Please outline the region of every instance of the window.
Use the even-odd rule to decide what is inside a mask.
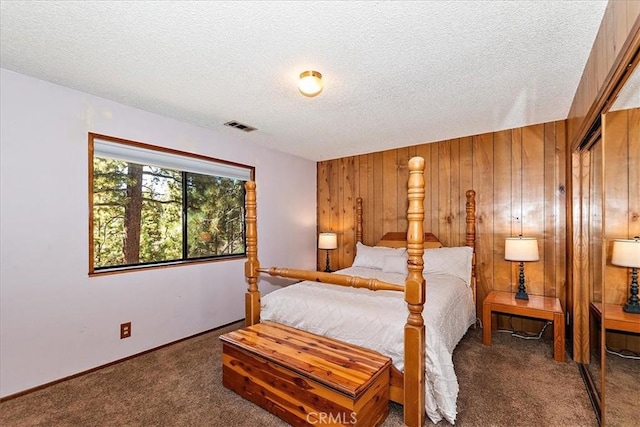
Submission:
[[[244,182],[252,178],[254,168],[206,157],[90,133],[89,137],[90,203],[90,273],[137,268],[145,266],[245,256],[245,244]]]

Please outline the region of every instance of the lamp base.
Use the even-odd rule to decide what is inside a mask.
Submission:
[[[640,304],[632,304],[628,303],[623,306],[623,311],[627,313],[640,314]]]
[[[329,250],[326,250],[326,263],[324,272],[328,272],[329,273],[333,271],[330,268]]]
[[[515,296],[516,299],[527,300],[529,300],[528,294],[527,294],[525,285],[524,266],[524,262],[520,262],[519,269],[519,285],[518,290]]]
[[[633,267],[631,275],[630,296],[626,304],[624,305],[623,310],[624,312],[636,314],[640,314],[640,300],[638,296],[639,292],[638,281],[638,267]]]

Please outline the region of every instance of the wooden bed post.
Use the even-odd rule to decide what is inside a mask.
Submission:
[[[466,193],[466,246],[471,246],[474,250],[472,261],[472,274],[471,285],[473,293],[474,301],[477,301],[476,296],[476,277],[475,270],[476,262],[475,253],[476,231],[476,205],[475,196],[476,194],[474,190],[468,190]]]
[[[409,204],[407,214],[408,224],[407,239],[408,267],[409,271],[405,285],[405,298],[409,312],[407,322],[404,329],[405,339],[404,408],[404,423],[410,427],[422,426],[425,419],[425,327],[422,313],[426,297],[426,283],[423,276],[423,258],[424,248],[423,243],[424,235],[423,230],[425,189],[424,172],[425,161],[420,157],[414,157],[409,162],[408,199]]]
[[[246,192],[245,196],[246,216],[246,245],[247,260],[245,263],[245,274],[248,284],[248,288],[245,294],[245,325],[250,326],[260,322],[260,293],[257,285],[258,277],[258,269],[260,266],[257,256],[257,232],[256,185],[254,181],[247,181],[245,185]]]
[[[362,225],[363,218],[362,214],[363,210],[363,200],[360,196],[356,200],[356,232],[355,230],[356,238],[356,242],[363,243],[363,223]]]

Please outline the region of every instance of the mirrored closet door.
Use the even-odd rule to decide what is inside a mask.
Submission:
[[[588,327],[589,335],[586,344],[587,355],[581,370],[599,422],[602,418],[604,389],[603,372],[604,368],[602,340],[603,332],[602,316],[603,312],[603,274],[605,266],[605,255],[603,251],[603,211],[604,201],[603,144],[599,128],[584,145],[582,150],[574,155],[579,162],[580,188],[579,217],[574,219],[579,226],[578,236],[582,243],[577,260],[577,279],[582,285],[588,300]]]
[[[638,425],[640,399],[640,313],[637,306],[630,302],[633,271],[632,266],[638,262],[640,242],[635,243],[634,236],[640,236],[640,104],[640,72],[637,67],[632,76],[626,83],[613,107],[602,118],[604,157],[604,247],[606,261],[603,293],[605,328],[602,341],[605,356],[604,389],[604,421],[606,426],[619,426]]]

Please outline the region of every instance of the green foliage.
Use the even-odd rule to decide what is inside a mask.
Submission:
[[[187,202],[188,258],[194,258],[213,255],[234,254],[240,254],[245,252],[244,241],[244,189],[243,182],[229,179],[192,173],[187,173]]]
[[[94,267],[121,265],[124,261],[124,257],[122,231],[124,227],[124,207],[126,203],[126,163],[113,160],[94,158],[94,193],[93,222]]]
[[[141,206],[139,263],[149,263],[230,254],[240,254],[245,252],[244,239],[244,191],[243,182],[229,179],[148,166],[143,167],[142,203],[136,204],[127,198],[127,187],[134,185],[127,176],[128,162],[111,159],[94,158],[93,227],[94,253],[94,268],[119,266],[124,264],[124,232],[130,224],[125,224],[125,206]],[[183,179],[187,184],[187,253],[183,255],[183,226],[182,222],[183,200]]]
[[[143,195],[140,252],[140,262],[145,263],[172,260],[178,260],[182,258],[182,221],[181,217],[182,207],[182,174],[178,171],[145,166],[143,174]]]

